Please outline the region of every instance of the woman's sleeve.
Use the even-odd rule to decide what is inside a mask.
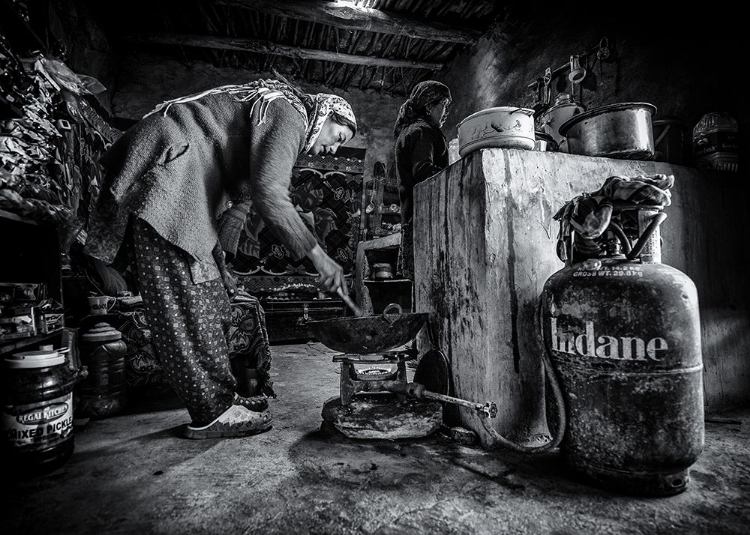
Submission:
[[[436,164],[440,147],[436,145],[439,140],[432,133],[422,129],[417,129],[412,133],[410,141],[413,183],[416,184],[426,179],[443,170],[443,167]]]
[[[252,200],[253,207],[269,228],[296,259],[302,258],[316,245],[317,241],[300,217],[289,196],[289,190],[294,164],[304,143],[305,125],[303,118],[290,104],[278,98],[269,104],[261,119],[261,105],[256,106],[252,116],[252,131],[250,143],[250,176],[248,181],[240,187],[242,200]]]

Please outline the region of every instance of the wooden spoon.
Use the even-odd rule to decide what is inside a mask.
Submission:
[[[364,311],[347,295],[343,293],[343,291],[340,286],[337,290],[337,293],[339,296],[345,303],[354,313],[355,317],[361,317],[365,315]]]

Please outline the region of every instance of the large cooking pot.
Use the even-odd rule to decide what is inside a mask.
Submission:
[[[483,148],[510,148],[532,150],[535,142],[534,113],[533,109],[514,107],[493,107],[475,113],[462,120],[458,125],[459,154],[462,158],[473,151]]]
[[[395,303],[390,303],[380,315],[355,317],[335,318],[321,320],[309,321],[306,324],[311,334],[322,343],[331,349],[349,354],[366,354],[384,352],[402,346],[415,338],[417,334],[426,322],[429,315],[425,313],[403,313],[401,307]]]
[[[656,107],[650,103],[634,102],[608,105],[594,108],[573,117],[560,126],[560,134],[565,135],[568,153],[574,154],[622,159],[651,160],[654,155],[652,117],[656,112]]]

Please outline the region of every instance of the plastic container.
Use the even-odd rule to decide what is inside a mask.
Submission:
[[[737,172],[739,168],[738,152],[739,148],[738,122],[726,112],[712,112],[703,115],[693,129],[693,155],[696,167],[700,169],[706,169]]]
[[[73,403],[73,391],[76,381],[76,373],[68,367],[66,356],[62,352],[52,349],[44,349],[36,351],[19,352],[2,360],[2,411],[0,415],[0,431],[2,435],[2,462],[8,472],[16,476],[31,476],[50,472],[62,466],[71,456],[74,450]]]
[[[127,347],[122,338],[122,333],[104,321],[96,324],[81,336],[81,361],[88,369],[88,376],[79,383],[77,390],[78,397],[77,416],[93,418],[101,418],[113,415],[123,410],[127,405],[127,390],[126,361]]]

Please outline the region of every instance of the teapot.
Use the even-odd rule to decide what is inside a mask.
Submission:
[[[554,104],[540,115],[540,127],[542,131],[550,135],[558,145],[561,152],[567,152],[565,145],[565,137],[559,133],[560,126],[572,117],[585,111],[585,107],[577,103],[569,93],[559,93],[556,98]]]

